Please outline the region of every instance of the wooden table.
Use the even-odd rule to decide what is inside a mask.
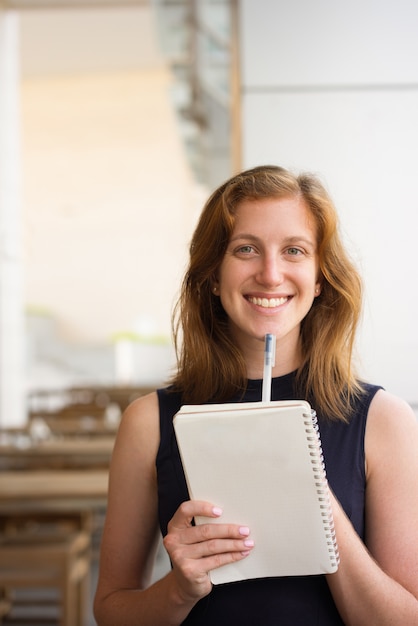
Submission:
[[[105,508],[107,503],[108,473],[107,469],[95,470],[68,470],[16,471],[0,471],[0,515],[11,515],[21,513],[82,513]]]
[[[0,442],[0,470],[26,469],[73,468],[108,468],[113,450],[115,437],[109,435],[91,438],[80,438],[68,437],[47,440],[39,442],[32,442],[28,437]]]

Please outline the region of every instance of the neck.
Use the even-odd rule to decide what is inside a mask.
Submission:
[[[300,366],[302,360],[301,353],[300,341],[298,341],[296,346],[286,345],[288,342],[284,341],[282,342],[277,341],[275,364],[272,369],[272,377],[279,377],[294,371]],[[248,350],[244,355],[247,365],[247,377],[250,379],[259,379],[263,378],[264,364],[264,343],[260,341],[252,350]]]

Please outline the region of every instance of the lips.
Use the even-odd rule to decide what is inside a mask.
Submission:
[[[288,297],[272,298],[262,297],[264,298],[258,297],[248,296],[247,298],[249,302],[258,306],[265,308],[274,308],[279,306],[287,302],[289,298]]]

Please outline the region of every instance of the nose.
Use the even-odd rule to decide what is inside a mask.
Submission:
[[[260,266],[257,275],[257,281],[264,286],[273,287],[281,284],[284,279],[282,261],[275,255],[266,255],[260,258]]]

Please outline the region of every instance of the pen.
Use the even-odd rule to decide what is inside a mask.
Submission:
[[[264,362],[263,380],[262,391],[262,402],[269,402],[271,399],[271,390],[272,368],[274,366],[275,362],[276,337],[271,334],[266,334],[265,337]]]

